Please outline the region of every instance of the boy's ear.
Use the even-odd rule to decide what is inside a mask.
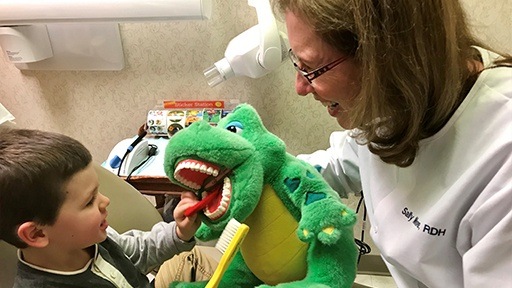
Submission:
[[[21,224],[18,229],[17,232],[18,237],[28,245],[31,247],[40,248],[47,247],[49,240],[47,236],[41,226],[36,223],[31,221]]]

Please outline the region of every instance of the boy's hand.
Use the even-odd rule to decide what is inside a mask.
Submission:
[[[200,217],[198,217],[197,213],[189,216],[189,217],[184,216],[184,213],[187,208],[199,202],[197,198],[194,193],[190,192],[183,192],[181,195],[181,199],[180,201],[174,210],[173,214],[176,224],[176,232],[179,238],[184,241],[190,241],[193,237],[196,231],[199,227],[201,223]]]

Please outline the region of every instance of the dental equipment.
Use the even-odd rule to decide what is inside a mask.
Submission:
[[[224,58],[218,61],[208,68],[203,71],[209,85],[213,87],[230,78],[237,76],[246,76],[252,78],[258,78],[263,76],[276,69],[286,58],[288,51],[288,40],[286,34],[278,30],[276,20],[273,15],[269,0],[248,0],[248,4],[256,9],[258,21],[258,24],[246,30],[231,40],[228,45],[225,52]]]

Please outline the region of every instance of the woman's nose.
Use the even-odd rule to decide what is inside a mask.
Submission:
[[[314,89],[306,78],[298,72],[296,73],[295,86],[296,92],[298,95],[305,96],[314,91]]]

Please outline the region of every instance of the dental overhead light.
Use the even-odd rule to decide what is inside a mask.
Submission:
[[[225,52],[225,57],[203,71],[211,88],[232,77],[239,76],[246,76],[252,78],[258,78],[263,76],[276,69],[284,60],[288,51],[288,40],[286,35],[278,30],[277,24],[271,8],[269,0],[248,0],[248,4],[256,9],[258,21],[258,24],[241,33],[230,41]]]
[[[118,24],[122,22],[157,21],[210,19],[212,7],[211,0],[154,0],[150,1],[132,0],[88,0],[84,1],[66,0],[0,0],[0,44],[8,61],[12,62],[20,69],[53,70],[121,70],[124,66],[124,58]]]

